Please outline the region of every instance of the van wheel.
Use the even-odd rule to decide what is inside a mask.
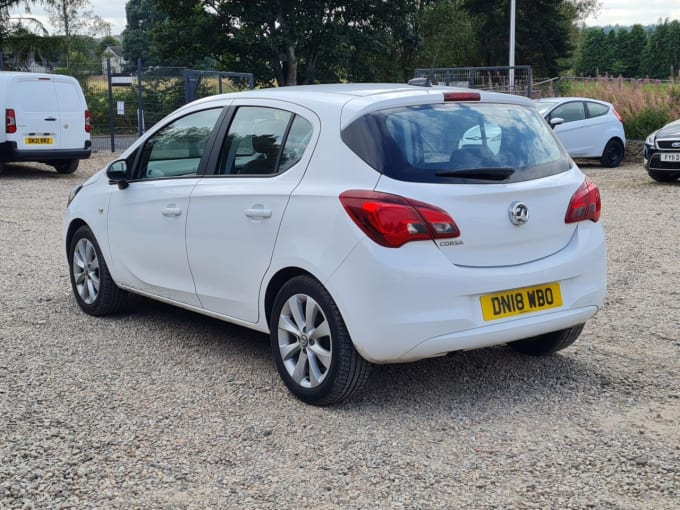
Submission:
[[[74,159],[72,160],[66,160],[54,161],[51,163],[58,173],[65,174],[69,174],[75,172],[79,165],[79,159]]]
[[[366,382],[371,366],[355,349],[338,308],[327,290],[316,280],[308,276],[299,276],[292,279],[283,286],[276,297],[270,319],[271,345],[276,366],[281,377],[290,391],[301,400],[307,403],[320,406],[333,404],[347,398]]]

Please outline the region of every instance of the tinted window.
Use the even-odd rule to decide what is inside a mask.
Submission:
[[[609,107],[605,105],[598,103],[590,102],[586,103],[588,111],[588,114],[591,118],[605,115],[609,111]]]
[[[223,148],[219,173],[227,175],[272,175],[286,170],[299,161],[311,137],[312,127],[308,121],[287,111],[272,108],[254,107],[240,107],[236,112],[229,128],[226,141]]]
[[[138,178],[157,178],[195,175],[211,134],[222,110],[220,108],[193,113],[179,119],[164,127],[149,138],[142,149],[140,167],[138,171]]]
[[[574,121],[583,120],[585,119],[585,114],[584,107],[582,102],[571,102],[562,105],[556,108],[551,112],[550,117],[551,119],[558,118],[564,119],[565,123]]]
[[[360,157],[373,168],[395,179],[422,182],[439,182],[449,180],[457,182],[478,181],[472,178],[454,177],[451,172],[461,170],[512,168],[515,172],[503,182],[521,181],[566,171],[570,166],[569,159],[544,121],[533,108],[514,105],[482,103],[448,103],[446,104],[397,108],[375,112],[357,119],[342,132],[343,141]]]

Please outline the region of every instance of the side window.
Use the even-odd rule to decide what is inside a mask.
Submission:
[[[270,175],[279,172],[279,163],[285,163],[282,149],[284,138],[293,115],[292,113],[278,109],[261,107],[239,107],[229,127],[226,141],[224,145],[220,168],[220,174]]]
[[[586,102],[588,112],[588,116],[591,118],[602,116],[606,114],[609,110],[608,106],[597,103],[591,102]]]
[[[574,121],[585,120],[585,114],[583,102],[570,102],[556,108],[550,115],[551,119],[558,118],[564,119],[565,123]]]
[[[279,167],[279,172],[285,171],[297,163],[301,158],[311,138],[313,130],[312,124],[302,117],[296,115],[294,119],[288,134],[283,150]]]
[[[138,171],[138,178],[147,179],[195,175],[211,134],[222,111],[221,107],[193,113],[176,120],[164,127],[147,140],[142,149],[140,167]]]

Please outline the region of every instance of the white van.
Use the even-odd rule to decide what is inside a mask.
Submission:
[[[72,173],[77,169],[80,159],[88,159],[91,153],[90,126],[89,114],[82,90],[77,80],[70,76],[36,73],[10,72],[1,71],[0,76],[0,109],[4,110],[5,124],[0,131],[0,173],[5,162],[30,161],[45,163],[52,166],[60,173]]]

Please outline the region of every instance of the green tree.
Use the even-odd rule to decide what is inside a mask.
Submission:
[[[581,31],[580,41],[574,68],[575,72],[580,75],[593,76],[606,72],[604,65],[606,64],[604,55],[607,53],[607,38],[604,31],[601,27],[590,27]]]
[[[565,8],[565,0],[516,0],[516,31],[515,35],[516,63],[521,64],[532,64],[536,75],[548,75],[553,76],[560,71],[559,60],[569,55],[572,49],[570,37],[571,26],[577,11],[573,5],[569,8]],[[481,56],[485,65],[507,65],[509,50],[509,26],[510,0],[465,0],[464,4],[469,13],[481,19],[481,28],[478,36],[481,42]]]
[[[166,18],[155,9],[153,0],[129,0],[126,4],[126,12],[127,24],[123,34],[123,48],[125,57],[131,65],[135,65],[138,58],[141,58],[142,62],[145,66],[155,66],[159,64],[159,60],[157,56],[151,35],[152,31],[157,24]]]
[[[402,67],[411,60],[420,40],[414,23],[419,7],[428,2],[409,0],[396,0],[388,2],[375,0],[216,0],[209,2],[205,0],[154,0],[154,7],[167,17],[153,29],[153,38],[162,59],[174,59],[177,64],[191,65],[207,55],[215,59],[221,67],[254,72],[262,82],[276,82],[280,85],[354,78],[370,73],[358,65],[360,61],[369,62],[369,56],[393,54],[400,55]]]
[[[70,68],[71,60],[75,56],[79,59],[83,49],[83,41],[76,41],[76,35],[111,35],[111,25],[93,12],[89,0],[46,0],[46,9],[49,14],[51,23],[59,33],[63,34],[66,54],[66,69]],[[76,51],[77,55],[71,53]]]

